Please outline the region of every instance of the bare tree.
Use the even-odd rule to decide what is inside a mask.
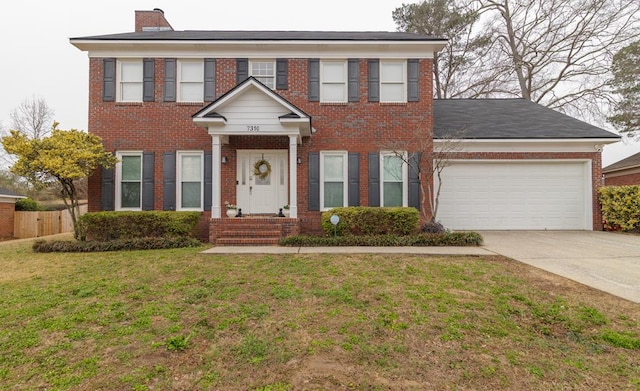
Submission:
[[[426,137],[423,129],[415,128],[414,137],[408,140],[392,140],[384,142],[379,145],[381,150],[390,152],[401,160],[411,170],[417,174],[420,188],[420,213],[423,222],[437,223],[437,214],[439,206],[439,199],[442,187],[442,172],[451,164],[456,152],[460,152],[463,130],[459,131],[434,141],[432,137]],[[423,207],[428,204],[429,210]]]
[[[500,80],[504,87],[503,94],[525,98],[557,110],[582,114],[593,113],[601,119],[606,104],[614,102],[615,97],[607,86],[610,75],[610,66],[613,55],[621,48],[638,37],[640,29],[640,1],[633,0],[474,0],[479,10],[488,21],[485,31],[490,31],[496,42],[490,54],[492,64],[483,71],[493,79]]]
[[[9,114],[12,121],[12,129],[19,130],[32,139],[40,139],[50,134],[53,122],[54,112],[48,105],[45,99],[40,97],[33,96],[24,100]]]

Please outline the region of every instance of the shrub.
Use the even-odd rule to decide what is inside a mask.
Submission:
[[[140,250],[163,249],[190,247],[197,247],[201,245],[200,241],[194,238],[188,237],[167,237],[165,238],[155,237],[153,238],[142,238],[122,239],[107,241],[80,241],[58,240],[49,241],[39,240],[35,241],[32,248],[34,252],[40,253],[59,252],[98,252],[107,251]]]
[[[79,222],[84,234],[89,238],[96,241],[107,241],[117,239],[152,237],[193,236],[193,231],[200,218],[200,212],[151,211],[137,212],[110,212],[102,212],[88,213],[80,217]]]
[[[482,244],[483,240],[482,236],[475,232],[443,232],[445,233],[433,234],[423,233],[403,236],[393,235],[363,235],[357,236],[353,235],[337,236],[309,236],[303,235],[286,237],[280,240],[279,244],[283,246],[296,246],[307,247],[330,246],[477,246]]]
[[[342,208],[336,208],[322,213],[322,228],[327,235],[334,235],[334,227],[330,220],[331,216],[335,214],[340,217],[340,221],[335,228],[337,235],[380,235],[385,234],[402,235],[406,235],[414,233],[418,227],[419,217],[418,211],[414,208],[392,207],[346,207]]]
[[[443,233],[447,231],[443,225],[439,222],[431,221],[422,225],[421,230],[421,232],[428,233]]]
[[[636,231],[640,230],[640,186],[635,185],[633,186],[607,186],[599,189],[599,197],[602,208],[603,219],[609,227],[613,227],[621,229],[624,231]]]
[[[34,200],[30,198],[23,198],[25,199],[20,199],[16,201],[15,206],[15,211],[37,211],[41,210],[40,205]]]

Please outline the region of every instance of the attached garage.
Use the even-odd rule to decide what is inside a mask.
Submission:
[[[438,218],[447,228],[459,230],[489,230],[510,229],[553,230],[592,229],[591,194],[591,161],[474,161],[454,162],[443,170]]]

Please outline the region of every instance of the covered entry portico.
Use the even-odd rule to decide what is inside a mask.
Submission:
[[[250,77],[192,116],[194,123],[207,129],[212,138],[212,204],[211,217],[214,219],[224,217],[224,202],[222,198],[223,146],[228,144],[232,136],[245,136],[288,137],[288,150],[274,150],[258,145],[250,148],[234,149],[236,166],[235,182],[225,181],[225,184],[236,183],[236,200],[228,200],[243,209],[243,213],[261,214],[276,213],[279,206],[290,204],[290,218],[297,218],[298,213],[297,186],[297,164],[298,146],[304,138],[312,134],[311,117],[253,77]]]

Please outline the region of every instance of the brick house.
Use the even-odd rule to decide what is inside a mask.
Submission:
[[[0,187],[0,239],[10,239],[14,237],[14,222],[15,204],[17,200],[27,198],[10,190]]]
[[[70,39],[73,45],[88,53],[90,71],[89,100],[89,131],[101,137],[107,149],[113,151],[121,161],[115,169],[96,172],[89,180],[89,210],[202,210],[202,235],[217,243],[273,243],[282,235],[320,232],[321,211],[340,206],[410,206],[429,209],[429,203],[421,204],[416,173],[384,147],[391,141],[434,140],[435,149],[450,131],[468,130],[454,160],[443,191],[440,213],[451,229],[516,228],[601,229],[595,194],[601,173],[600,152],[603,144],[617,141],[618,136],[535,104],[519,100],[435,101],[432,96],[432,58],[447,42],[439,38],[395,32],[227,31],[174,31],[161,10],[136,11],[136,32]],[[237,204],[248,219],[227,218],[225,203]],[[288,218],[273,217],[285,205],[291,206]],[[500,213],[506,203],[514,218],[504,220]],[[405,155],[411,159],[418,150],[408,147]],[[555,193],[574,194],[568,202]],[[548,208],[545,194],[556,194]],[[493,226],[493,222],[505,220],[507,225]]]
[[[604,185],[609,186],[634,185],[640,185],[640,153],[635,154],[630,156],[603,168]]]

